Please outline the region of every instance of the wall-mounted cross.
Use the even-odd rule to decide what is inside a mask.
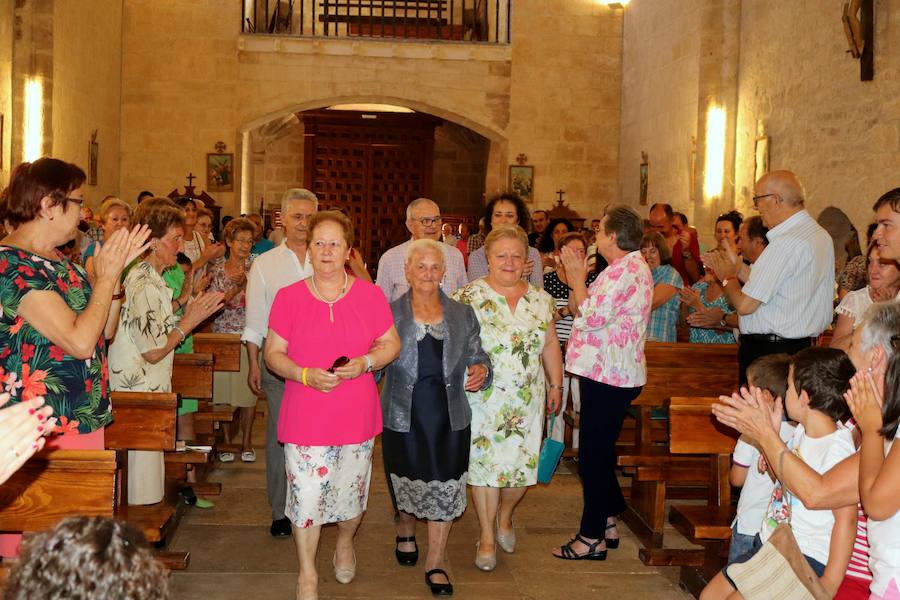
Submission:
[[[192,183],[193,179],[198,178],[191,173],[193,172],[189,172],[189,175],[187,176],[188,184],[189,187],[193,187]]]
[[[559,198],[558,202],[561,206],[563,203],[563,197],[566,192],[562,189],[560,189],[555,192],[558,194]]]

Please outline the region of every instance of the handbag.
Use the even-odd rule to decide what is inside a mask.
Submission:
[[[833,596],[827,592],[803,555],[790,527],[791,511],[788,511],[788,523],[780,523],[759,551],[747,562],[733,564],[727,567],[728,575],[746,600],[829,600]],[[779,457],[779,472],[784,480],[783,461],[785,449]],[[790,497],[787,487],[782,480],[782,487],[785,498]]]
[[[552,478],[563,452],[565,447],[563,443],[553,439],[550,436],[555,421],[556,415],[552,415],[547,437],[543,441],[538,461],[538,473],[537,478],[540,483],[549,484]]]

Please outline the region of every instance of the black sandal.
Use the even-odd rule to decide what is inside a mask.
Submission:
[[[449,581],[449,575],[442,569],[433,569],[425,573],[425,580],[431,591],[434,596],[453,596],[453,585]],[[449,583],[435,583],[431,581],[431,577],[436,574],[443,574],[447,579]]]
[[[396,545],[403,543],[411,543],[415,544],[415,551],[406,552],[402,551],[395,547],[395,555],[398,562],[401,566],[413,566],[417,563],[419,552],[415,536],[404,537],[396,536],[395,541]]]
[[[606,537],[605,539],[606,545],[608,549],[617,549],[619,546],[620,538],[612,538]],[[607,524],[605,529],[608,530],[612,529],[617,528],[617,522],[612,524]]]
[[[597,550],[597,547],[606,540],[602,538],[591,544],[579,534],[575,534],[577,535],[567,543],[560,547],[561,555],[553,554],[554,557],[565,560],[595,560],[602,561],[607,558],[607,549]],[[575,541],[579,541],[588,548],[587,552],[583,554],[578,554],[572,549],[572,545]]]

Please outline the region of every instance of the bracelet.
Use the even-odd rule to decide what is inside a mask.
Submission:
[[[369,355],[369,354],[362,355],[365,359],[367,363],[367,367],[365,371],[367,373],[369,373],[373,371],[373,362]]]
[[[172,327],[172,331],[176,331],[180,334],[182,343],[186,338],[186,335],[184,331],[177,325],[176,325]]]
[[[309,368],[306,367],[302,368],[301,377],[301,381],[303,385],[308,387],[307,376],[308,369]]]
[[[178,298],[174,298],[173,301],[173,302],[177,304],[177,308],[175,309],[176,311],[181,309],[183,305],[182,304]]]
[[[557,389],[562,390],[562,385],[560,384],[554,384],[552,383],[547,386],[551,389]]]
[[[122,300],[125,298],[125,294],[124,290],[120,292],[113,295],[111,299],[112,299],[112,301]]]

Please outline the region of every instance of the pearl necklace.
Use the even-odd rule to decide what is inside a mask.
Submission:
[[[315,297],[328,305],[329,309],[330,322],[334,324],[333,306],[338,301],[346,294],[349,278],[346,271],[344,271],[344,283],[341,291],[334,300],[328,300],[319,292],[315,283],[315,277],[314,275],[310,277],[310,283]]]

